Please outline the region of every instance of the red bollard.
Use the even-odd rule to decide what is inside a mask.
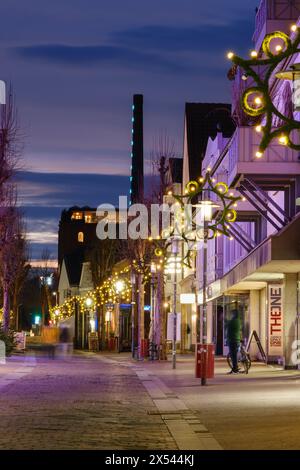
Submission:
[[[214,378],[214,366],[215,348],[214,344],[207,344],[205,345],[201,344],[197,344],[195,354],[195,378],[204,378],[209,379]]]
[[[141,339],[141,357],[144,358],[148,357],[149,355],[149,340],[147,339]]]

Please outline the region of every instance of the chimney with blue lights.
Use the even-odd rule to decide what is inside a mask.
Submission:
[[[144,166],[143,143],[143,95],[139,94],[135,94],[133,97],[132,114],[131,160],[130,192],[130,201],[129,205],[136,203],[143,202],[144,194]]]

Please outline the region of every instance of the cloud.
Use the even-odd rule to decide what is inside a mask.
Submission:
[[[26,234],[28,241],[37,244],[43,244],[41,245],[48,244],[53,244],[57,243],[58,235],[52,232],[48,232],[40,231],[32,232],[28,231]]]
[[[249,43],[252,31],[252,24],[247,20],[241,20],[230,23],[220,24],[216,27],[206,24],[184,27],[161,25],[144,25],[139,27],[117,31],[109,34],[107,44],[99,45],[73,45],[49,43],[45,44],[34,44],[12,48],[17,55],[27,60],[67,66],[76,66],[82,68],[102,65],[115,66],[134,70],[178,73],[197,70],[204,65],[205,60],[216,69],[221,66],[218,61],[214,62],[214,58],[212,52],[218,55],[224,54],[224,44],[228,45],[226,49],[236,44],[238,37],[239,49],[243,50]],[[203,58],[202,63],[198,63],[192,60],[192,57],[182,54],[188,52],[195,54]]]
[[[95,207],[101,203],[106,202],[116,204],[118,203],[118,196],[129,194],[129,176],[94,174],[51,173],[19,172],[17,178],[19,190],[19,198],[21,206],[32,207],[50,207],[65,208],[74,205],[88,205]]]
[[[100,64],[121,66],[126,68],[130,67],[136,69],[148,69],[159,71],[179,72],[185,70],[187,66],[172,60],[165,58],[159,54],[146,53],[141,50],[127,48],[122,46],[100,45],[83,45],[46,44],[42,45],[34,45],[22,46],[13,48],[17,55],[25,59],[62,65],[86,67],[95,66]]]
[[[57,237],[59,222],[62,210],[75,205],[95,207],[103,203],[110,203],[118,206],[118,195],[128,195],[129,189],[129,178],[124,176],[108,175],[49,173],[19,172],[17,176],[20,206],[25,218],[28,240],[30,244],[32,259],[40,258],[41,245],[47,247],[55,258],[57,253]],[[145,190],[150,192],[158,181],[146,174],[145,179]]]
[[[240,47],[246,46],[249,42],[253,28],[252,23],[248,19],[237,21],[232,23],[220,24],[216,27],[205,24],[194,26],[185,27],[158,25],[147,25],[140,27],[116,32],[111,35],[111,40],[129,47],[141,47],[145,50],[155,51],[182,52],[190,51],[196,52],[208,50],[209,54],[213,51],[217,50],[221,52],[224,44],[233,45],[238,42]]]

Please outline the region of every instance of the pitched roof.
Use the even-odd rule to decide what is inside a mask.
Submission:
[[[66,255],[65,255],[64,259],[67,272],[70,286],[78,286],[80,282],[81,272],[82,268],[82,264],[84,260],[84,249],[80,248],[70,254]]]
[[[187,137],[187,142],[189,161],[189,167],[190,179],[194,179],[201,175],[201,167],[202,161],[205,155],[206,148],[209,136],[214,139],[218,132],[222,132],[224,137],[231,137],[235,129],[235,125],[231,115],[231,105],[224,103],[186,103],[185,108],[185,113]]]

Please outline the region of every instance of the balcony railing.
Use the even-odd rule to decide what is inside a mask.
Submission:
[[[262,0],[256,15],[255,22],[255,30],[253,38],[254,43],[256,43],[267,20],[267,5],[269,0]]]
[[[272,143],[265,152],[262,158],[258,159],[255,155],[258,149],[261,138],[261,135],[257,133],[253,127],[241,127],[237,128],[229,146],[228,151],[222,162],[222,166],[226,168],[228,172],[228,184],[232,184],[237,177],[242,174],[300,174],[300,169],[299,152],[293,150],[276,142]],[[295,131],[291,136],[292,140],[296,143],[299,143],[299,134]]]
[[[292,21],[296,22],[300,15],[300,0],[261,0],[259,8],[256,15],[255,24],[255,31],[253,36],[253,40],[255,44],[257,43],[260,38],[263,29],[265,34],[272,31],[269,31],[266,24],[269,19],[272,23],[272,30],[277,29],[281,29],[288,33],[289,22]],[[282,22],[281,28],[278,24],[275,27],[274,21]]]

